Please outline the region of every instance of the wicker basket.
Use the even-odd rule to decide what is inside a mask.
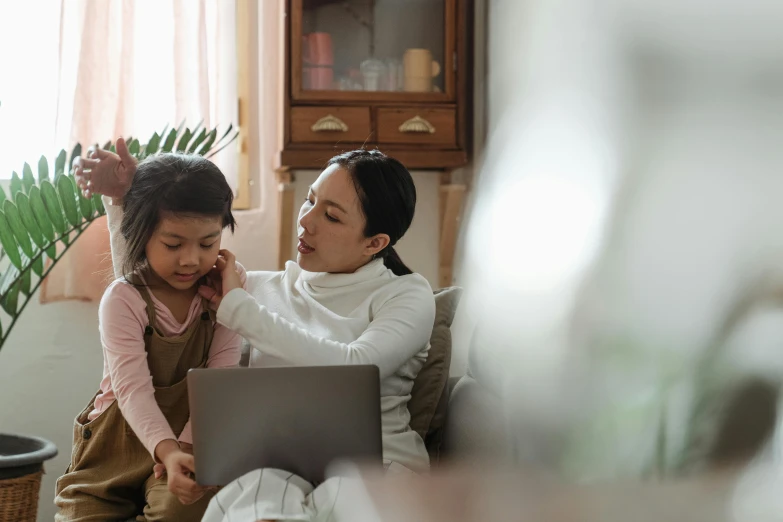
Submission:
[[[43,471],[43,463],[57,455],[57,450],[53,443],[39,437],[7,434],[0,433],[0,522],[36,522],[40,488]]]
[[[34,473],[15,478],[0,480],[0,522],[36,522],[40,488],[43,471]]]

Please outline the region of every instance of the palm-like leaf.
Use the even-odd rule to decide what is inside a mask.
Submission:
[[[64,149],[60,151],[53,165],[54,179],[50,178],[50,165],[44,155],[38,160],[37,180],[30,165],[24,164],[21,177],[14,171],[8,195],[0,187],[0,307],[6,312],[7,327],[0,322],[0,348],[2,347],[21,313],[45,277],[91,223],[106,213],[99,196],[85,198],[78,189],[69,168],[75,158],[82,153],[82,145],[76,144],[69,157]],[[168,124],[160,134],[156,133],[143,145],[138,139],[128,139],[129,152],[139,160],[160,152],[180,151],[208,157],[217,152],[216,147],[233,141],[238,135],[231,125],[216,143],[217,129],[201,129],[200,122],[193,131],[185,128],[184,121],[178,128],[170,130]],[[114,142],[108,141],[102,148],[114,151]]]

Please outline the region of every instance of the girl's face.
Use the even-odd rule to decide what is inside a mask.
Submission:
[[[325,169],[310,188],[308,195],[299,212],[298,229],[299,239],[297,261],[302,269],[312,272],[351,273],[370,261],[373,255],[382,250],[389,243],[389,236],[381,234],[368,238],[364,236],[366,221],[356,189],[349,173],[338,165],[332,165]]]
[[[180,216],[164,214],[146,246],[146,256],[150,267],[155,274],[175,289],[186,290],[191,288],[213,268],[217,259],[222,235],[222,220],[220,216]]]

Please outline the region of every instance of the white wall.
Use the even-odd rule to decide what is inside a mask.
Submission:
[[[73,420],[97,390],[101,378],[103,359],[97,328],[98,311],[96,303],[68,302],[40,305],[36,295],[26,309],[0,352],[0,431],[41,436],[54,442],[60,454],[47,464],[41,491],[39,521],[52,521],[55,512],[53,502],[55,481],[65,470],[70,459]]]
[[[502,34],[497,25],[503,18],[502,4],[497,3],[493,4],[493,18],[489,17],[489,0],[476,0],[473,20],[474,42],[473,87],[473,107],[472,152],[469,164],[459,172],[461,182],[466,183],[468,189],[466,193],[455,251],[453,270],[454,278],[453,284],[464,288],[466,276],[464,268],[468,225],[472,219],[477,194],[481,193],[480,186],[482,179],[480,175],[485,158],[485,148],[489,123],[495,124],[495,120],[489,112],[490,98],[496,103],[505,104],[505,100],[492,90],[497,89],[506,84],[495,76],[490,76],[490,63],[494,75],[505,68],[496,66],[499,59],[510,59],[514,53],[508,53],[496,42],[497,38],[491,35]],[[452,334],[452,357],[450,371],[451,376],[460,376],[465,374],[468,364],[468,355],[476,323],[474,312],[464,300],[458,308],[451,328]]]

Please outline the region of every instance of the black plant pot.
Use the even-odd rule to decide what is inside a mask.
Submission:
[[[0,522],[35,522],[36,518],[41,479],[43,472],[43,463],[57,455],[57,450],[54,444],[47,440],[36,437],[5,434],[0,434]]]

